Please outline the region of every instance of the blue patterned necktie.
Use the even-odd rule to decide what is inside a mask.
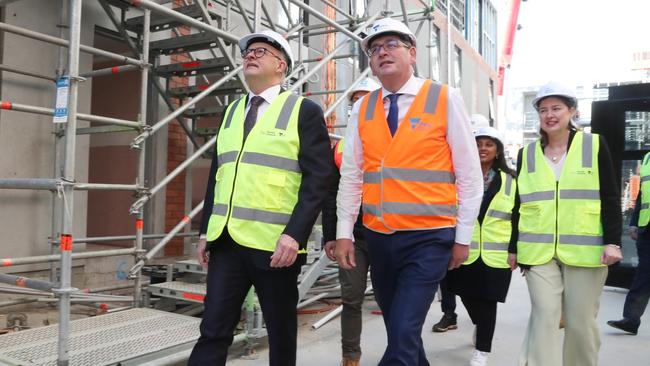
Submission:
[[[399,116],[398,110],[397,99],[400,94],[389,94],[388,97],[390,101],[389,111],[387,118],[388,126],[392,136],[394,136],[398,126],[398,114]]]

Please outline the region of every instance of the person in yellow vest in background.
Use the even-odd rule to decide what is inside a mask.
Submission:
[[[474,336],[475,349],[470,360],[470,366],[485,366],[491,349],[497,314],[497,302],[505,302],[511,278],[511,271],[507,260],[512,228],[511,219],[515,199],[516,183],[514,172],[507,164],[504,153],[504,144],[499,132],[494,127],[479,127],[474,133],[478,149],[483,174],[484,192],[479,215],[473,231],[468,260],[460,268],[448,272],[446,280],[452,294],[459,295],[475,327]]]
[[[481,173],[476,144],[469,125],[469,119],[459,92],[453,88],[414,76],[412,67],[416,61],[416,38],[405,24],[390,18],[375,21],[361,45],[368,56],[371,69],[383,87],[368,94],[355,104],[346,131],[337,204],[337,240],[335,254],[340,267],[347,270],[356,267],[353,230],[360,208],[363,214],[364,236],[368,248],[372,285],[386,325],[388,343],[379,365],[428,365],[421,336],[423,324],[439,283],[449,268],[457,268],[467,259],[473,226],[479,211],[482,194]]]
[[[313,102],[281,89],[281,82],[294,63],[290,45],[280,34],[266,30],[240,38],[239,45],[244,64],[243,73],[251,92],[227,106],[220,128],[206,192],[198,254],[198,262],[207,268],[207,292],[200,336],[189,359],[189,365],[224,365],[245,297],[252,285],[257,293],[268,333],[270,366],[291,366],[296,364],[297,304],[298,298],[297,277],[306,259],[305,248],[310,233],[327,195],[332,163],[329,138],[321,108]]]
[[[641,162],[640,173],[640,181],[641,183],[639,192],[630,222],[630,237],[636,241],[638,260],[638,264],[634,278],[625,299],[623,311],[623,318],[619,320],[611,320],[606,323],[613,327],[624,331],[630,334],[636,335],[641,322],[641,318],[644,313],[650,299],[650,182],[650,152],[644,156]]]
[[[341,366],[358,366],[362,355],[360,343],[362,328],[362,306],[365,296],[367,281],[367,275],[370,263],[365,242],[363,238],[361,216],[360,214],[354,227],[356,268],[348,269],[339,268],[338,274],[341,290],[342,311],[341,316],[341,335],[342,357]],[[343,152],[343,140],[338,140],[333,149],[335,167],[328,197],[323,209],[322,220],[324,247],[325,252],[329,259],[335,261],[336,237],[336,200],[340,175],[339,171],[341,164]],[[371,78],[366,78],[357,84],[349,94],[349,100],[351,105],[368,93],[381,87]]]
[[[560,83],[550,82],[539,89],[532,103],[539,115],[541,138],[520,150],[517,165],[518,187],[513,218],[513,232],[508,261],[513,269],[519,264],[524,270],[532,305],[530,318],[519,361],[520,366],[593,366],[597,365],[600,340],[596,319],[599,308],[599,300],[608,271],[607,266],[620,261],[622,257],[620,247],[622,223],[620,192],[609,151],[602,136],[578,131],[571,121],[576,113],[577,99],[573,91]],[[562,312],[565,318],[564,338],[558,326]]]

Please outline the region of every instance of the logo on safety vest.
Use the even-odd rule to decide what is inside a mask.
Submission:
[[[431,127],[428,123],[421,121],[421,119],[419,118],[410,118],[409,121],[411,126],[413,130]]]

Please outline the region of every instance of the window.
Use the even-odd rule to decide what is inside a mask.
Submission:
[[[435,5],[443,14],[448,15],[448,8],[451,7],[451,15],[452,25],[458,30],[462,33],[465,29],[465,0],[436,0]],[[446,17],[449,18],[449,16]]]
[[[453,86],[457,88],[461,88],[462,66],[461,51],[459,47],[458,46],[454,46],[454,73],[453,78],[454,76],[454,81]]]
[[[287,0],[280,0],[278,8],[278,24],[282,27],[289,28],[290,26],[287,16],[287,11],[289,12],[291,19],[291,23],[296,24],[299,22],[300,10],[298,7],[292,4]]]
[[[489,0],[481,0],[481,38],[478,50],[486,62],[493,70],[497,70],[497,46],[496,42],[497,38],[497,15],[496,10]]]

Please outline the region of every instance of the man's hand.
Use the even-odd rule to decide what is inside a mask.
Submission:
[[[452,255],[448,266],[448,270],[452,270],[458,268],[467,260],[469,253],[469,245],[463,245],[458,243],[454,243],[452,250]]]
[[[355,254],[354,245],[352,239],[339,239],[336,241],[335,256],[337,261],[340,267],[344,269],[351,269],[356,267]]]
[[[610,265],[614,264],[618,262],[622,259],[622,255],[620,247],[612,244],[607,244],[609,245],[605,245],[604,251],[601,257],[601,263],[606,265]]]
[[[206,252],[207,243],[207,239],[199,239],[198,245],[197,248],[197,256],[198,262],[203,268],[207,268],[208,267],[209,257],[209,253]]]
[[[269,258],[271,259],[270,266],[276,268],[287,267],[291,265],[295,262],[299,248],[298,242],[288,235],[282,234],[278,240],[276,244],[276,248],[274,254]]]
[[[638,238],[638,227],[631,226],[629,230],[629,234],[630,238],[636,241]]]
[[[513,271],[517,268],[518,265],[517,262],[517,254],[511,253],[509,253],[508,256],[507,261],[512,272]]]
[[[330,260],[335,261],[336,261],[335,251],[336,247],[336,240],[332,240],[325,243],[324,250],[326,255]]]

